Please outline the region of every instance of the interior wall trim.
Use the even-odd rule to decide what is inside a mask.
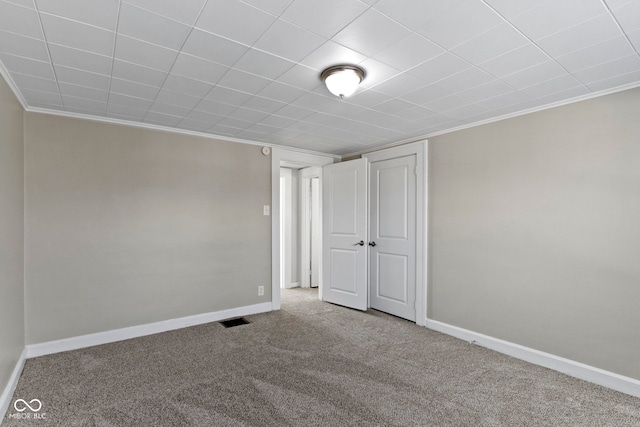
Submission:
[[[80,336],[34,344],[26,345],[26,358],[30,358],[109,343],[150,335],[154,334],[236,317],[262,313],[272,311],[272,302],[258,304],[213,312],[200,314],[162,321]]]
[[[640,398],[640,380],[618,374],[568,359],[513,343],[475,332],[435,320],[427,319],[426,326],[428,328],[510,356],[534,364],[548,368],[568,375],[586,381]]]
[[[25,347],[22,352],[22,353],[17,362],[7,384],[4,389],[0,397],[0,425],[5,417],[6,413],[10,406],[12,397],[14,393],[18,383],[18,381],[22,373],[27,356],[27,351]]]

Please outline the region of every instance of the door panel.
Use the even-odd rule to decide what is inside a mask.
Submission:
[[[415,155],[371,163],[370,172],[370,218],[371,222],[369,240],[376,243],[370,249],[370,282],[371,292],[370,303],[371,307],[415,322],[415,273],[416,243],[415,239],[416,227],[416,190]]]
[[[323,169],[323,271],[322,298],[326,301],[362,310],[367,310],[367,246],[358,244],[367,240],[367,160],[365,158],[326,166]]]

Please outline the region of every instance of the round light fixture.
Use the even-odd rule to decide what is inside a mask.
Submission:
[[[349,97],[356,91],[359,84],[361,83],[365,76],[364,70],[356,66],[350,65],[337,65],[326,69],[321,74],[321,78],[330,92],[335,95],[341,98]]]

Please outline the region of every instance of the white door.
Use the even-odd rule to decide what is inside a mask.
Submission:
[[[370,254],[370,306],[375,309],[414,321],[416,320],[415,298],[416,273],[416,160],[414,155],[394,159],[372,162],[370,166],[370,232],[369,236]]]
[[[367,310],[367,224],[367,158],[324,166],[323,171],[323,271],[322,298],[326,301],[361,310]]]

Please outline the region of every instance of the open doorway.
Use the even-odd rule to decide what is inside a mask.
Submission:
[[[280,249],[280,289],[319,287],[320,278],[321,254],[321,239],[320,232],[321,228],[320,195],[320,179],[322,171],[319,167],[294,168],[291,164],[286,163],[288,167],[280,167]]]
[[[303,153],[274,148],[272,152],[272,309],[279,310],[281,302],[280,295],[283,283],[295,286],[310,287],[312,283],[320,285],[322,278],[321,270],[322,260],[320,252],[322,247],[321,236],[321,216],[322,166],[333,163],[338,156],[326,156]],[[288,191],[286,183],[281,187],[281,168],[285,168],[296,172],[291,172],[292,177],[297,176],[298,182],[296,191],[297,199],[298,224],[294,229],[298,236],[293,240],[293,233],[290,233],[291,240],[290,247],[300,244],[298,252],[291,252],[291,256],[287,255],[286,247],[288,238],[283,236],[283,231],[287,228],[286,221],[282,221],[281,214],[286,208],[281,205],[281,193]],[[318,238],[308,238],[303,245],[301,235],[307,236],[313,232]],[[300,200],[307,202],[308,208],[300,209]],[[287,272],[293,273],[296,269],[298,274],[292,274],[289,279],[286,278]],[[304,214],[306,219],[299,220]],[[307,192],[307,179],[309,186]],[[296,188],[293,183],[291,187]]]

